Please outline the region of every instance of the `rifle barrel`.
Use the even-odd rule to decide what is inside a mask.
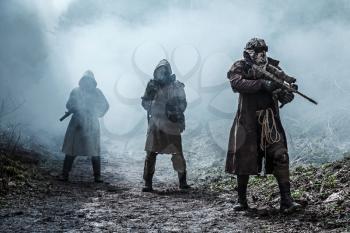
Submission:
[[[304,98],[308,100],[314,104],[317,105],[318,103],[316,101],[302,93],[296,90],[297,91],[293,91]]]
[[[267,71],[254,64],[252,64],[253,69],[255,69],[259,72],[260,72],[266,76],[266,77],[272,81],[274,81],[280,84],[290,91],[291,91],[301,96],[306,99],[312,103],[316,105],[319,104],[316,101],[302,93],[297,90],[296,90],[289,85],[290,84],[285,84],[285,82],[274,76],[274,75]]]

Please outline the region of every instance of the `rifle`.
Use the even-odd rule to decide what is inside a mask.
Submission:
[[[268,79],[277,83],[281,85],[283,87],[281,88],[294,93],[295,93],[306,99],[312,103],[316,105],[318,104],[316,101],[304,94],[297,90],[296,87],[289,83],[285,82],[285,81],[280,79],[269,72],[254,64],[252,64],[252,68],[263,74]]]
[[[66,113],[59,119],[61,122],[71,115],[73,113],[69,111],[66,111],[68,112],[64,112]]]
[[[277,83],[280,84],[282,89],[295,93],[306,99],[312,103],[316,105],[318,104],[316,101],[304,94],[298,91],[296,86],[291,83],[286,82],[285,79],[281,79],[271,73],[260,67],[255,64],[248,58],[247,60],[249,66],[250,64],[251,68],[259,73],[263,74],[265,78],[269,80]]]

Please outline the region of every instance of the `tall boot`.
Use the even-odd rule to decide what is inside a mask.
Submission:
[[[59,176],[59,180],[64,181],[65,181],[65,182],[69,180],[69,174],[72,168],[73,163],[75,158],[75,156],[65,155],[65,157],[63,165],[62,173],[60,177]]]
[[[152,185],[153,174],[148,174],[148,176],[144,179],[145,181],[145,186],[142,188],[142,192],[152,192],[154,191]]]
[[[191,186],[187,184],[187,173],[185,170],[184,172],[180,173],[182,172],[178,172],[179,184],[179,188],[184,190],[192,188],[191,187]]]
[[[280,202],[280,211],[283,213],[291,213],[301,208],[301,205],[295,202],[292,197],[291,195],[290,186],[290,177],[288,165],[281,164],[277,164],[276,168],[274,170],[274,175],[277,180],[280,192],[281,199]]]
[[[301,205],[295,202],[291,196],[290,186],[290,182],[286,182],[282,183],[279,182],[278,184],[279,186],[281,198],[280,205],[280,211],[283,213],[292,213],[300,209],[301,207]]]
[[[92,158],[92,162],[94,177],[94,181],[97,183],[102,183],[103,181],[101,177],[101,160],[100,156],[93,156]]]
[[[249,175],[237,175],[237,185],[238,199],[236,203],[233,208],[236,211],[240,211],[247,210],[249,207],[247,201],[247,187],[249,179]]]
[[[151,152],[147,152],[147,153],[144,166],[144,172],[143,177],[145,182],[145,186],[142,188],[142,192],[153,192],[152,182],[155,169],[156,159],[157,153]]]

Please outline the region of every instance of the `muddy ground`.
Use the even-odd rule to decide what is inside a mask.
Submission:
[[[155,178],[156,193],[141,193],[144,152],[140,151],[131,155],[105,154],[103,162],[103,177],[107,183],[101,184],[92,183],[92,171],[90,161],[86,158],[81,157],[75,162],[71,176],[71,181],[67,183],[58,181],[55,176],[58,174],[62,161],[50,161],[45,163],[41,169],[31,171],[39,174],[29,181],[19,183],[13,182],[9,184],[10,191],[7,195],[0,198],[0,232],[343,232],[350,231],[346,223],[336,224],[326,224],[325,219],[317,219],[317,215],[312,207],[306,205],[305,210],[300,213],[286,216],[278,213],[278,195],[273,205],[265,208],[259,203],[251,201],[251,210],[246,212],[233,212],[232,208],[236,195],[230,188],[220,187],[214,187],[221,182],[210,180],[206,183],[206,178],[196,179],[197,175],[190,171],[189,176],[194,188],[190,191],[180,191],[177,187],[177,177],[171,166],[170,156],[164,155],[159,156]]]

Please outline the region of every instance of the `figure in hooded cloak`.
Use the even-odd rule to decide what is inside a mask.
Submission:
[[[182,189],[187,189],[191,187],[187,184],[186,171],[186,163],[183,154],[181,138],[181,134],[185,128],[185,121],[184,112],[187,106],[186,96],[184,89],[184,84],[178,81],[172,72],[171,67],[168,61],[164,59],[160,61],[154,71],[154,78],[149,81],[142,99],[142,106],[147,111],[148,123],[147,139],[146,141],[145,150],[147,153],[145,161],[144,172],[145,187],[143,189],[144,192],[149,192],[153,191],[152,186],[152,181],[155,170],[156,158],[157,154],[172,154],[172,161],[174,170],[178,172],[179,182],[179,187]]]
[[[97,88],[97,83],[92,72],[87,70],[79,82],[79,87],[72,90],[66,105],[67,111],[73,113],[67,129],[62,150],[65,154],[62,176],[61,179],[68,182],[69,174],[71,170],[73,162],[76,156],[87,156],[91,157],[93,168],[95,182],[102,182],[101,176],[100,139],[100,129],[99,118],[103,117],[109,109],[109,105],[101,90]]]

